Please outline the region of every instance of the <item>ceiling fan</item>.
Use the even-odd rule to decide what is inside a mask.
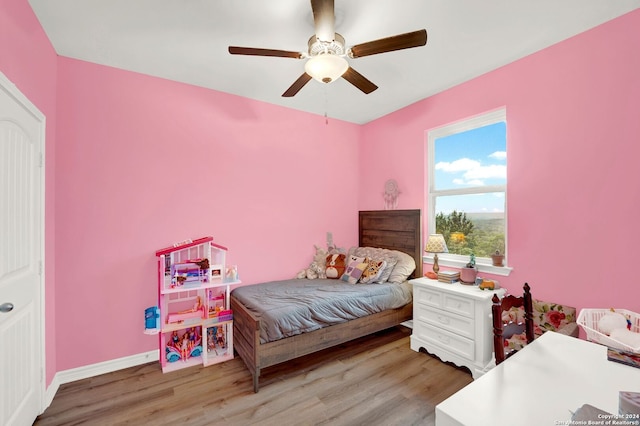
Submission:
[[[425,29],[375,40],[345,48],[345,41],[344,37],[335,32],[334,0],[311,0],[315,30],[315,34],[308,40],[308,52],[300,52],[248,47],[228,46],[229,54],[240,55],[267,56],[300,59],[307,59],[304,72],[281,96],[286,97],[291,97],[297,94],[301,88],[313,78],[324,83],[329,83],[342,77],[367,95],[378,88],[378,87],[350,66],[345,57],[356,58],[409,48],[424,46],[427,40],[427,34]]]

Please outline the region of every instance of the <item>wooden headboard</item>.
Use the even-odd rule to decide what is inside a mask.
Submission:
[[[359,247],[376,247],[401,251],[408,254],[416,260],[416,269],[411,278],[422,277],[423,263],[422,257],[423,249],[421,240],[422,236],[422,227],[421,210],[395,210],[359,211]]]

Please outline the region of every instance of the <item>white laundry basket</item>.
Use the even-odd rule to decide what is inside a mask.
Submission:
[[[598,322],[603,316],[611,312],[611,309],[582,309],[579,314],[577,320],[578,325],[584,329],[587,335],[588,340],[608,346],[626,351],[640,354],[640,346],[632,347],[609,336],[599,331]],[[640,315],[634,312],[623,309],[615,309],[615,312],[623,315],[627,318],[631,320],[631,331],[640,333]]]

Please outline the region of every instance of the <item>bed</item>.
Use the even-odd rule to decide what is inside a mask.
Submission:
[[[290,335],[265,337],[265,331],[273,328],[264,320],[268,317],[257,310],[260,304],[275,303],[285,304],[283,296],[276,296],[272,289],[273,283],[265,283],[235,289],[231,295],[230,302],[234,317],[234,349],[252,374],[254,393],[259,391],[260,370],[373,333],[398,325],[412,318],[413,305],[411,297],[401,306],[387,309],[351,319],[346,319],[333,325],[325,326]],[[359,247],[373,247],[401,252],[411,257],[417,266],[409,278],[422,276],[421,210],[385,210],[383,211],[359,211]],[[293,293],[302,287],[309,287],[317,291],[321,284],[315,280],[306,280],[306,285],[298,280],[291,280],[286,282]],[[248,287],[251,292],[257,293],[262,297],[251,303],[241,291],[246,292]],[[344,289],[345,294],[364,287],[380,287],[382,286],[351,285],[351,290]],[[339,288],[337,280],[328,280],[332,286]],[[276,298],[281,300],[267,300],[271,293]],[[313,300],[309,299],[309,305],[313,307]],[[405,283],[404,289],[411,286]]]

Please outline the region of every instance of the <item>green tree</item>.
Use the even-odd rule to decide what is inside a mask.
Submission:
[[[504,253],[505,240],[503,219],[476,219],[475,222],[468,218],[465,212],[454,211],[447,215],[440,213],[436,214],[436,232],[443,235],[450,253],[467,256],[473,254],[477,257],[490,257],[498,248]]]
[[[445,216],[442,212],[436,215],[436,232],[443,235],[447,243],[449,245],[451,234],[455,232],[458,232],[464,235],[466,240],[469,235],[474,231],[474,226],[473,222],[467,218],[466,213],[454,211]]]

